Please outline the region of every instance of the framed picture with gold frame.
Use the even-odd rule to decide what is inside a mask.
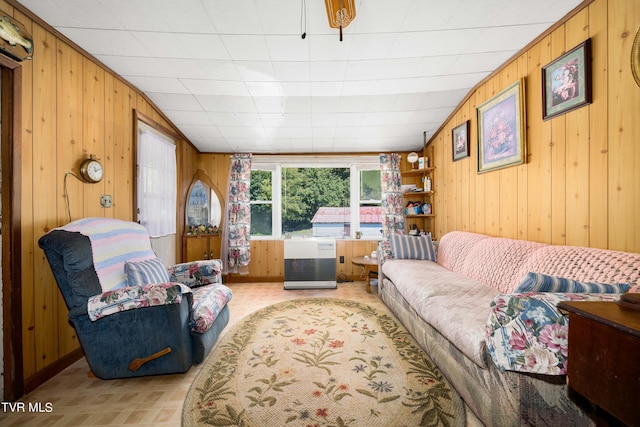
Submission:
[[[523,77],[492,98],[477,107],[478,137],[478,174],[525,163],[526,159],[525,92],[525,81]]]

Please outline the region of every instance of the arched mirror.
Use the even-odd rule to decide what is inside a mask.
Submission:
[[[224,209],[224,200],[218,189],[204,171],[198,170],[195,174],[187,193],[185,211],[185,234],[189,235],[212,234],[219,234],[222,228],[223,215]]]

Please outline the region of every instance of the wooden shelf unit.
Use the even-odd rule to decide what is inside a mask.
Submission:
[[[435,221],[434,202],[435,193],[434,186],[434,175],[435,167],[433,167],[433,148],[426,145],[426,134],[424,148],[419,154],[428,160],[429,167],[418,169],[413,169],[411,163],[410,164],[404,155],[401,164],[402,185],[415,184],[417,188],[424,188],[424,181],[429,176],[431,180],[431,191],[407,191],[402,194],[405,201],[405,206],[410,201],[417,201],[431,204],[431,214],[405,214],[405,229],[407,233],[414,224],[421,230],[432,233],[432,238],[435,239],[434,230]]]

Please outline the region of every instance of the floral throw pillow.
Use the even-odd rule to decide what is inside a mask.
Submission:
[[[212,260],[203,260],[178,264],[168,269],[171,281],[181,283],[192,288],[208,285],[214,283],[221,283],[222,262],[217,258]]]
[[[513,293],[540,292],[577,293],[610,293],[619,294],[627,292],[630,288],[630,284],[605,284],[580,282],[569,279],[545,275],[544,274],[529,272],[515,289]]]

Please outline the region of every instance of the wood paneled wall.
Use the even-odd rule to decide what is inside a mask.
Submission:
[[[93,216],[111,217],[129,220],[133,219],[134,145],[134,123],[136,110],[164,127],[177,131],[142,94],[71,44],[48,27],[4,1],[0,1],[0,9],[24,24],[35,40],[33,60],[22,62],[22,128],[16,130],[20,140],[21,172],[22,320],[23,377],[27,384],[41,372],[79,348],[77,338],[67,319],[67,308],[60,294],[44,254],[37,244],[39,238],[50,229],[66,224],[71,219]],[[196,151],[190,144],[178,140],[179,178],[183,196],[195,170]],[[84,184],[67,172],[79,175],[79,163],[91,154],[102,160],[105,170],[104,180],[97,184]],[[108,209],[100,207],[101,194],[113,195],[113,207]]]
[[[572,245],[640,252],[640,124],[640,88],[635,84],[630,67],[631,48],[636,30],[640,27],[640,3],[636,0],[595,0],[494,74],[475,90],[430,141],[434,145],[436,234],[440,236],[454,229],[555,244]],[[520,78],[526,78],[526,115],[528,150],[528,163],[483,174],[477,174],[477,130],[476,107]],[[588,38],[592,39],[593,104],[546,121],[542,121],[542,89],[541,68]],[[466,120],[471,120],[471,158],[452,163],[451,132],[453,128]]]

